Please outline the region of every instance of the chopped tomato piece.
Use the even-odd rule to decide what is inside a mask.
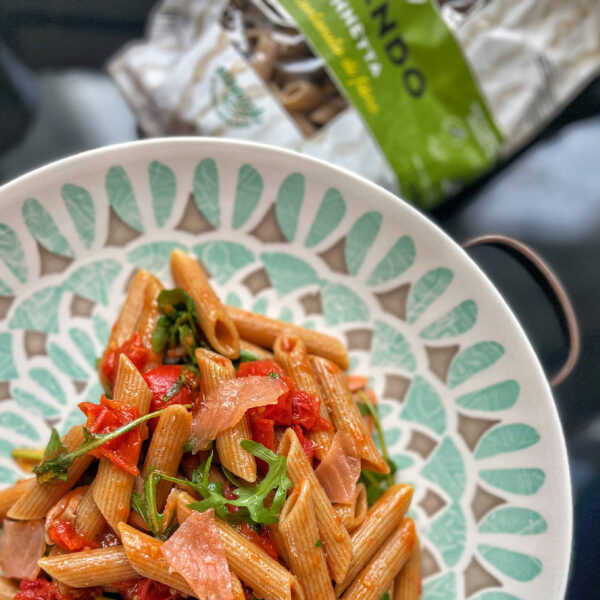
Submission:
[[[111,531],[107,530],[102,537],[100,541],[100,544],[102,548],[117,546],[121,544],[120,539]]]
[[[142,578],[113,583],[109,587],[117,589],[124,600],[174,600],[180,597],[172,589],[165,585],[149,578]]]
[[[249,420],[253,440],[263,445],[269,449],[275,452],[275,435],[274,428],[275,422],[271,419],[265,418],[261,415],[253,415]]]
[[[103,434],[111,432],[137,419],[139,415],[137,407],[106,398],[103,394],[100,404],[96,404],[89,402],[83,402],[78,405],[87,417],[86,425],[89,431],[94,434]],[[142,439],[140,427],[135,428],[105,443],[89,453],[98,458],[105,457],[124,470],[135,476],[139,473],[137,465]]]
[[[314,459],[315,453],[315,449],[314,444],[311,440],[304,436],[301,426],[295,425],[293,428],[305,453],[312,465]]]
[[[47,531],[49,538],[55,543],[68,552],[73,552],[82,550],[88,548],[99,548],[98,544],[88,539],[84,536],[76,532],[72,522],[65,520],[55,520],[49,527]]]
[[[145,373],[143,376],[152,394],[152,398],[149,412],[154,412],[171,405],[176,404],[194,404],[197,398],[199,389],[199,383],[193,373],[189,369],[185,369],[179,365],[161,365]],[[155,429],[158,419],[157,418],[147,422],[151,431]]]
[[[21,580],[19,592],[15,595],[14,600],[57,600],[58,594],[57,584],[41,577],[33,581],[25,580]]]
[[[223,496],[227,499],[234,500],[239,497],[233,493],[233,488],[230,483],[227,482],[223,484]],[[240,507],[231,504],[227,504],[227,509],[229,513],[233,514],[239,511]]]
[[[136,332],[131,338],[118,347],[109,349],[104,355],[100,364],[100,372],[113,387],[116,379],[120,355],[125,354],[131,361],[139,371],[144,371],[148,365],[160,362],[158,355],[144,346],[140,334]]]
[[[263,376],[276,375],[283,380],[290,390],[294,389],[294,384],[291,378],[287,376],[281,367],[274,362],[268,359],[264,359],[264,360],[242,363],[239,366],[237,373],[237,377],[246,377],[252,375]]]
[[[275,546],[270,536],[268,529],[263,526],[260,527],[260,532],[256,532],[253,528],[246,523],[241,523],[240,533],[249,540],[261,548],[270,556],[277,561],[279,556]]]
[[[309,394],[302,390],[298,390],[293,393],[291,404],[292,404],[292,420],[291,424],[295,426],[300,425],[307,431],[318,431],[331,429],[332,427],[328,422],[319,415],[319,412],[321,400],[318,396]]]
[[[277,404],[269,405],[261,409],[254,409],[261,417],[272,420],[275,424],[283,426],[290,426],[292,423],[293,408],[292,404],[294,391],[290,389],[290,391],[281,395],[278,399]]]

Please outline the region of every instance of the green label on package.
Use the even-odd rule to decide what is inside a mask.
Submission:
[[[430,0],[278,0],[296,22],[318,55],[322,57],[345,93],[364,119],[396,174],[402,195],[424,208],[430,208],[440,203],[443,198],[456,192],[496,162],[501,142],[501,136],[479,91],[466,61],[457,42]]]

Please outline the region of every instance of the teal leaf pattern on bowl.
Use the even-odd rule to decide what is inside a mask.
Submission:
[[[4,263],[21,282],[25,282],[27,278],[27,267],[25,259],[25,255],[21,244],[14,230],[4,223],[0,223],[0,258]]]
[[[459,451],[451,438],[446,435],[421,472],[424,477],[436,484],[447,493],[452,500],[457,501],[461,498],[465,490],[466,480],[466,475],[464,462]]]
[[[476,447],[474,455],[476,459],[481,459],[507,452],[513,452],[534,445],[540,440],[540,436],[536,429],[526,424],[509,424],[496,427],[487,432],[482,438]]]
[[[130,180],[126,172],[123,167],[118,165],[110,168],[105,179],[105,189],[111,206],[119,218],[133,229],[139,232],[143,232],[144,228],[132,185]]]
[[[513,469],[490,469],[482,470],[478,473],[484,481],[493,486],[500,489],[514,494],[527,495],[535,494],[540,488],[545,480],[545,473],[541,469],[535,468],[515,468]]]
[[[197,166],[195,170],[193,182],[193,193],[195,202],[197,207],[211,225],[218,228],[220,224],[219,185],[219,179],[218,170],[215,162],[212,158],[208,158],[201,161]]]
[[[497,547],[481,544],[478,549],[482,557],[501,572],[510,577],[518,581],[530,581],[539,575],[542,569],[542,564],[539,559],[519,552],[512,551]]]
[[[328,325],[336,325],[341,323],[362,322],[368,321],[369,317],[369,310],[367,304],[354,292],[349,288],[342,284],[326,282],[321,286],[321,296],[324,316],[325,320]]]
[[[56,367],[62,372],[73,379],[82,381],[87,380],[90,375],[90,373],[82,368],[61,346],[56,343],[50,343],[48,349],[48,355]]]
[[[282,233],[289,242],[294,240],[298,223],[298,219],[304,198],[305,186],[305,180],[303,175],[299,173],[292,173],[286,177],[279,188],[275,205],[275,213],[278,225]]]
[[[37,415],[46,419],[57,419],[60,415],[60,411],[54,406],[43,400],[39,397],[27,391],[17,387],[13,387],[12,392],[13,398],[18,405],[26,410],[31,414]]]
[[[206,266],[226,303],[332,334],[349,345],[353,372],[367,375],[377,397],[391,458],[399,470],[397,480],[415,484],[415,502],[409,514],[416,520],[422,545],[432,556],[439,571],[423,580],[423,599],[434,600],[464,598],[473,557],[502,584],[470,593],[476,600],[512,600],[531,597],[554,576],[547,567],[549,534],[557,530],[556,513],[547,509],[548,495],[561,489],[537,443],[556,434],[538,425],[539,421],[519,399],[522,371],[516,368],[513,343],[503,327],[490,330],[489,324],[504,323],[501,306],[470,280],[455,253],[438,253],[409,211],[395,232],[389,225],[394,214],[377,197],[367,203],[341,178],[314,180],[312,171],[301,168],[302,158],[289,169],[264,168],[258,152],[251,165],[201,150],[176,156],[163,153],[159,144],[154,152],[140,151],[132,160],[113,158],[89,175],[88,167],[71,170],[42,189],[30,187],[6,201],[15,208],[0,216],[0,382],[0,468],[0,484],[16,480],[19,469],[7,456],[13,446],[43,446],[50,424],[63,432],[85,419],[75,403],[84,400],[98,403],[102,390],[95,377],[96,358],[102,354],[128,280],[136,267],[166,276],[170,251],[176,247],[192,251]],[[471,502],[478,485],[503,500],[480,519],[475,519]],[[59,272],[46,272],[38,247],[74,260]],[[494,420],[473,447],[466,430],[480,417]],[[443,367],[432,359],[437,351],[448,360]],[[437,496],[441,506],[423,504]],[[531,378],[527,380],[527,395],[532,395]]]
[[[416,252],[414,242],[410,236],[406,235],[399,238],[393,246],[375,268],[367,280],[368,285],[373,286],[384,283],[396,278],[407,270],[414,263]]]
[[[127,258],[132,264],[141,269],[145,269],[154,274],[166,272],[168,265],[171,252],[175,249],[187,250],[185,246],[177,242],[159,241],[141,245],[128,253]]]
[[[543,517],[535,511],[527,508],[508,506],[498,508],[486,516],[479,526],[478,530],[482,533],[504,533],[522,536],[523,535],[534,535],[546,532],[548,529],[547,523]]]
[[[71,291],[76,293],[83,297],[97,302],[103,305],[107,305],[111,288],[114,280],[121,270],[121,266],[116,260],[110,259],[96,261],[83,266],[78,269],[71,274],[65,283],[65,287]]]
[[[263,180],[259,172],[251,165],[245,164],[240,167],[238,174],[234,205],[234,211],[232,219],[232,225],[233,229],[239,229],[245,224],[252,214],[257,206],[261,197],[264,185]]]
[[[61,405],[66,405],[67,401],[65,393],[55,376],[49,371],[43,368],[31,368],[28,373],[32,380],[38,384],[41,388],[45,390]]]
[[[177,191],[177,182],[173,171],[166,165],[159,161],[155,160],[148,165],[148,174],[149,182],[153,203],[154,216],[157,224],[160,227],[164,226],[171,214]]]
[[[456,565],[460,559],[465,549],[466,541],[466,521],[463,513],[458,503],[454,502],[440,514],[436,516],[431,524],[428,535],[429,540],[436,546],[447,566],[452,567]]]
[[[254,254],[244,246],[240,244],[232,242],[215,241],[196,245],[193,249],[196,255],[207,269],[215,280],[220,284],[224,284],[240,269],[247,265],[252,264],[255,260]]]
[[[456,576],[454,572],[450,571],[450,572],[428,579],[423,585],[421,600],[455,600],[456,596]]]
[[[329,188],[325,193],[305,241],[305,246],[311,248],[317,245],[324,240],[335,230],[342,220],[346,212],[346,204],[340,192],[335,188]]]
[[[517,401],[520,390],[520,387],[517,381],[511,379],[486,387],[482,389],[459,396],[455,401],[458,405],[468,409],[486,411],[491,412],[505,410],[512,408]]]
[[[356,221],[346,238],[344,249],[345,259],[346,265],[349,273],[353,275],[357,274],[380,229],[382,218],[381,213],[372,211],[364,214]]]
[[[74,257],[74,253],[68,242],[59,231],[53,219],[46,209],[42,206],[38,200],[34,198],[28,198],[24,203],[22,208],[23,216],[26,225],[33,237],[43,246],[48,250],[53,253],[70,258]]]
[[[31,425],[31,424],[20,415],[11,411],[0,412],[0,426],[15,432],[20,435],[25,437],[34,442],[40,441],[40,437],[38,433]]]
[[[317,284],[319,280],[316,270],[310,265],[304,261],[290,254],[278,252],[276,253],[261,253],[260,258],[264,265],[271,283],[279,296],[283,296],[299,288],[311,285]]]
[[[424,275],[410,288],[406,304],[406,321],[410,324],[415,323],[421,315],[434,302],[442,295],[453,279],[453,274],[450,269],[439,267],[429,271]]]
[[[12,334],[8,332],[0,332],[0,381],[5,381],[14,379],[18,377],[18,373],[15,364],[13,356],[13,345]]]
[[[18,304],[8,325],[13,329],[19,329],[30,330],[49,333],[57,333],[59,329],[58,326],[58,309],[64,290],[60,287],[50,287],[39,290]]]
[[[96,221],[95,208],[92,196],[85,188],[71,183],[67,183],[62,186],[61,193],[63,200],[76,229],[85,247],[90,248],[94,242]]]
[[[421,331],[420,337],[427,340],[437,340],[445,338],[457,336],[470,330],[475,324],[477,317],[477,308],[476,303],[472,300],[465,300],[451,310],[439,319],[435,321]]]
[[[450,366],[448,374],[448,384],[450,388],[456,387],[481,371],[485,370],[496,362],[504,353],[504,348],[496,342],[490,341],[486,341],[477,343],[461,351],[453,360]]]
[[[428,428],[438,435],[442,435],[446,428],[446,414],[439,395],[432,386],[421,375],[416,375],[413,380],[407,397],[400,415],[404,420],[418,423]]]
[[[396,367],[411,372],[415,370],[417,365],[409,344],[403,335],[391,326],[382,321],[375,321],[373,329],[373,338],[370,364],[373,366],[379,366]]]

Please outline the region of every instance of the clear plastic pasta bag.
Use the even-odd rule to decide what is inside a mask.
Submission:
[[[163,0],[151,15],[145,40],[132,43],[110,61],[109,72],[131,106],[145,136],[196,135],[231,137],[278,145],[333,162],[366,177],[427,209],[435,206],[527,143],[600,69],[600,6],[596,0],[450,0],[437,3],[432,0],[276,0]]]

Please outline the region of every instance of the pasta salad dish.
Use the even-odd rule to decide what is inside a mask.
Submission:
[[[81,402],[82,422],[61,437],[54,428],[45,449],[15,449],[12,457],[33,475],[0,492],[0,513],[2,518],[0,600],[106,600],[178,600],[191,596],[200,600],[382,600],[410,600],[420,597],[420,547],[412,519],[406,516],[414,490],[409,484],[397,483],[377,413],[377,400],[366,377],[346,374],[350,361],[344,345],[335,337],[222,304],[213,291],[199,262],[177,249],[169,257],[175,288],[166,290],[155,276],[142,269],[135,274],[97,370],[105,392],[97,402]]]

